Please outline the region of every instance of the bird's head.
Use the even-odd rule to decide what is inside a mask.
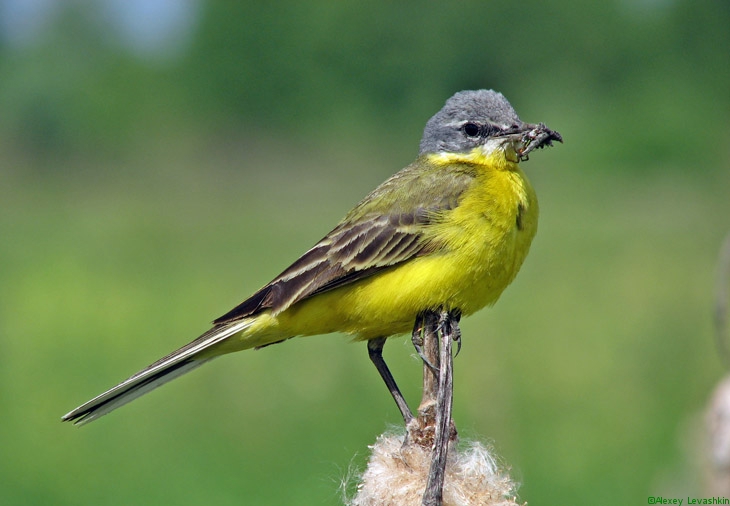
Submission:
[[[448,99],[443,108],[427,122],[420,145],[420,154],[434,154],[455,155],[466,162],[472,157],[490,157],[500,152],[508,160],[515,163],[527,159],[528,153],[535,149],[553,145],[552,141],[562,142],[562,137],[558,132],[551,130],[544,124],[532,124],[521,121],[514,109],[502,94],[491,90],[460,91]]]

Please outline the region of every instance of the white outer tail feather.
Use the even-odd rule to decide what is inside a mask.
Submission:
[[[114,387],[87,402],[63,416],[62,421],[73,421],[75,425],[82,425],[91,422],[166,383],[202,365],[216,357],[195,358],[202,352],[250,326],[254,320],[249,319],[240,321],[224,327],[214,328],[204,334],[194,341],[161,359]]]

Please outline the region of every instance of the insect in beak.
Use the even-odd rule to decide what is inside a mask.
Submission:
[[[523,133],[520,139],[521,147],[516,150],[521,161],[525,161],[529,159],[528,154],[535,149],[540,149],[546,146],[552,146],[552,141],[563,142],[562,136],[556,131],[550,129],[543,123],[536,125],[524,125],[530,128]]]

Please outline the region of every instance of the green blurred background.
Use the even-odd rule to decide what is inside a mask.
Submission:
[[[534,154],[525,166],[541,199],[541,228],[523,270],[496,306],[463,321],[464,348],[456,361],[454,417],[463,437],[491,442],[521,484],[519,495],[531,504],[645,504],[647,495],[683,496],[702,492],[700,414],[724,368],[714,346],[711,316],[717,251],[730,226],[730,3],[725,0],[657,0],[478,2],[273,2],[1,0],[0,11],[0,496],[1,504],[262,504],[341,504],[338,487],[350,468],[361,469],[376,435],[399,423],[398,413],[362,346],[342,336],[316,337],[226,357],[82,429],[59,423],[61,415],[207,329],[207,323],[252,293],[327,232],[356,201],[414,157],[424,123],[454,91],[484,87],[502,90],[525,121],[543,121],[563,134],[566,144]],[[420,395],[420,367],[406,338],[386,346],[386,358],[412,404]]]

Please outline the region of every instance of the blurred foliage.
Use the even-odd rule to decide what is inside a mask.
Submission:
[[[91,4],[76,1],[39,40],[20,49],[5,46],[0,54],[0,128],[6,138],[33,151],[124,150],[130,141],[159,136],[160,130],[245,128],[280,138],[306,140],[319,133],[325,140],[337,133],[341,142],[352,143],[373,138],[396,147],[419,131],[430,112],[455,90],[485,87],[508,91],[513,102],[547,109],[585,123],[610,157],[661,161],[696,158],[717,144],[706,128],[723,124],[730,108],[727,90],[730,72],[730,4],[723,0],[654,0],[605,2],[588,7],[576,0],[565,0],[546,6],[539,2],[459,2],[458,7],[448,3],[376,2],[365,7],[355,2],[307,2],[303,3],[213,2],[205,4],[190,47],[179,58],[168,62],[143,61],[122,49]]]
[[[205,2],[187,46],[169,58],[146,57],[128,50],[98,2],[67,1],[49,26],[21,45],[0,36],[0,404],[4,406],[0,469],[0,501],[4,504],[338,504],[337,485],[351,463],[362,466],[369,443],[399,416],[361,345],[349,345],[343,336],[315,337],[225,358],[81,430],[60,424],[60,415],[205,330],[207,323],[259,287],[328,231],[354,202],[413,157],[425,121],[456,90],[489,86],[504,92],[525,120],[543,121],[563,134],[566,144],[534,155],[526,166],[541,199],[541,229],[522,273],[495,307],[463,321],[464,349],[456,361],[455,421],[464,435],[490,439],[524,484],[520,496],[532,504],[639,504],[648,494],[683,495],[701,492],[701,478],[692,463],[698,451],[697,416],[722,370],[713,347],[710,313],[716,251],[729,226],[730,9],[726,0],[625,0],[587,4],[573,0],[530,2],[277,2]],[[406,339],[394,339],[385,353],[409,400],[418,399],[420,370]]]

